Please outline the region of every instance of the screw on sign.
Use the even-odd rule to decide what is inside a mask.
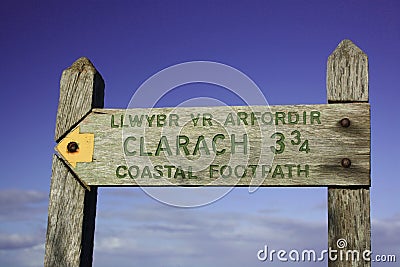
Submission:
[[[343,118],[340,122],[340,123],[342,127],[347,128],[349,127],[351,122],[350,121],[348,118]]]
[[[351,160],[347,158],[343,158],[345,159],[342,159],[341,164],[344,168],[349,168],[351,165]]]
[[[75,142],[69,142],[67,146],[67,148],[68,152],[73,153],[78,151],[79,147],[77,143]]]
[[[343,158],[341,161],[341,163],[342,167],[347,168],[349,168],[351,165],[351,160],[347,158]],[[340,121],[340,125],[345,128],[348,128],[349,127],[351,123],[349,119],[348,118],[344,118]]]

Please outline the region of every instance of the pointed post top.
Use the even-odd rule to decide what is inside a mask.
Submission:
[[[81,57],[75,61],[68,69],[69,70],[75,70],[81,72],[85,70],[88,71],[92,71],[97,72],[93,64],[88,58],[84,57]]]
[[[368,102],[368,58],[366,54],[350,40],[346,39],[341,41],[337,47],[328,58],[327,67],[327,81],[326,81],[328,101],[331,102]]]
[[[365,55],[365,53],[349,39],[344,39],[339,43],[337,47],[333,52],[332,54],[339,54],[337,53],[346,54],[352,56],[356,55],[360,53]]]
[[[82,57],[77,60],[68,68],[63,71],[60,83],[60,93],[55,135],[55,140],[57,141],[67,134],[72,128],[75,125],[94,108],[101,108],[104,104],[104,80],[93,65],[89,59],[85,57]]]

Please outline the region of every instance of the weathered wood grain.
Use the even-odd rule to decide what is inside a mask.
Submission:
[[[82,57],[75,61],[70,67],[63,71],[60,82],[60,93],[55,132],[55,140],[57,141],[68,132],[75,125],[90,112],[91,108],[102,108],[104,105],[104,80],[94,67],[92,63],[86,58]]]
[[[333,53],[328,57],[327,66],[327,80],[326,78],[328,93],[328,102],[368,102],[368,58],[366,54],[349,40],[343,40],[337,47]]]
[[[337,249],[337,240],[342,238],[346,239],[348,244],[345,250],[357,250],[361,253],[365,250],[371,250],[370,235],[370,193],[369,186],[362,186],[350,188],[328,187],[328,246],[333,249]],[[368,102],[368,59],[365,53],[363,52],[349,40],[344,40],[338,46],[328,59],[327,70],[327,93],[329,102]],[[362,260],[358,261],[333,261],[329,260],[328,267],[367,267],[371,266],[371,262]],[[355,176],[364,175],[356,172]]]
[[[97,195],[97,187],[85,188],[60,158],[54,155],[48,214],[48,221],[45,252],[44,266],[92,266],[93,245],[95,222]],[[70,129],[95,107],[102,107],[104,96],[104,82],[91,63],[87,58],[80,58],[69,68],[64,71],[60,83],[60,99],[57,117],[57,122],[55,138],[57,140],[68,133]]]
[[[369,188],[330,188],[328,190],[328,238],[329,246],[333,249],[337,249],[340,251],[337,246],[337,240],[344,239],[347,241],[347,246],[343,250],[358,250],[360,253],[360,261],[329,261],[328,267],[345,267],[349,266],[354,267],[365,267],[370,266],[370,262],[364,261],[362,257],[363,251],[371,249],[370,242],[371,229],[370,226],[370,192]]]
[[[93,162],[78,162],[76,167],[70,166],[79,178],[87,185],[106,186],[122,185],[127,186],[174,186],[178,185],[191,186],[248,186],[254,177],[261,186],[285,186],[370,185],[369,176],[370,171],[369,160],[370,154],[369,139],[370,135],[369,104],[338,104],[334,105],[303,105],[263,107],[259,106],[227,107],[165,108],[119,110],[99,109],[92,112],[79,125],[80,133],[94,133],[94,147]],[[155,122],[149,127],[144,127],[145,115],[157,117],[159,115],[177,117],[176,124],[169,125],[166,118],[164,127],[154,127]],[[280,137],[270,138],[273,133],[281,133],[285,136],[283,153],[274,155],[270,146],[281,147],[274,141]],[[240,144],[234,154],[230,140],[232,132],[237,140],[243,141],[243,134],[247,135],[248,149],[246,154]],[[204,136],[210,155],[194,152],[198,136]],[[190,154],[185,156],[182,148],[178,149],[176,143],[177,135],[184,135],[190,140],[187,147]],[[217,150],[226,149],[225,154],[217,155],[212,149],[212,138],[223,133],[225,140],[218,139]],[[162,151],[155,157],[162,135],[169,142],[170,152]],[[192,119],[192,114],[205,114],[213,119],[202,125],[201,115],[195,127]],[[174,176],[175,167],[169,178],[166,165],[176,167],[180,166],[185,171],[184,175]],[[135,139],[130,143],[129,151],[137,150],[135,155],[125,155],[123,145],[129,136]],[[129,115],[133,118],[143,116],[143,121],[141,127],[130,125]],[[150,156],[140,156],[140,137],[144,137],[145,151],[153,154]],[[248,114],[247,126],[241,120],[238,126],[237,114]],[[154,178],[158,173],[154,170],[154,166],[163,166],[163,177]],[[351,168],[344,168],[340,163],[345,157],[351,160]],[[339,121],[347,117],[351,122],[350,127],[342,127]],[[300,151],[301,145],[307,139],[309,151]],[[133,177],[129,177],[127,170],[131,166],[136,166]],[[295,121],[293,113],[299,115],[297,123],[289,123],[289,111],[292,116],[291,122]],[[275,118],[271,125],[262,122],[270,122],[269,117],[262,114],[270,114]],[[250,118],[252,112],[257,115],[252,126]],[[148,175],[143,170],[147,166],[152,174]],[[300,134],[301,142],[297,140],[295,130]],[[189,167],[192,171],[192,178],[188,177]],[[226,165],[226,169],[221,175],[221,168]],[[117,176],[117,172],[126,176],[122,178]],[[232,117],[232,123],[224,124]],[[276,120],[278,114],[284,119]],[[136,177],[137,170],[142,173]],[[124,116],[123,124],[119,119]],[[309,115],[318,115],[317,119]],[[127,166],[118,170],[118,166]],[[308,167],[307,175],[304,171]]]

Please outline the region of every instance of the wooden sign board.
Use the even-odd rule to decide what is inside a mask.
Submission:
[[[72,131],[55,148],[85,185],[105,186],[246,186],[252,184],[264,186],[287,186],[370,185],[370,121],[369,104],[365,103],[355,104],[346,104],[275,106],[266,107],[260,106],[168,108],[138,109],[95,109]]]

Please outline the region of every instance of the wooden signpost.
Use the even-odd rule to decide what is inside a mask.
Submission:
[[[348,249],[370,249],[369,189],[370,185],[370,108],[368,102],[368,65],[366,55],[349,40],[343,40],[328,60],[327,78],[328,100],[330,104],[316,105],[221,107],[132,109],[103,109],[104,82],[91,63],[85,58],[80,59],[63,72],[56,131],[57,151],[59,155],[54,156],[46,247],[45,266],[91,266],[92,259],[97,186],[249,186],[255,178],[260,186],[328,186],[329,245],[335,249],[337,239],[344,238],[349,242]],[[371,266],[367,261],[351,262],[331,261],[328,266]]]

